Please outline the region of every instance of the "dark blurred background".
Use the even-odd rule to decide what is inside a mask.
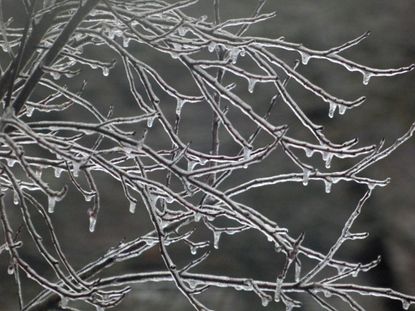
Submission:
[[[270,21],[254,26],[249,34],[275,38],[283,36],[289,41],[301,43],[310,48],[323,49],[339,45],[369,30],[372,36],[343,54],[358,63],[381,68],[398,67],[415,63],[415,46],[414,23],[415,4],[413,0],[390,1],[386,0],[340,1],[272,0],[266,6],[265,12],[277,10],[277,17]],[[378,268],[357,280],[365,284],[389,287],[415,295],[415,164],[415,140],[412,139],[387,158],[365,172],[367,176],[381,178],[392,177],[392,182],[385,188],[376,190],[354,227],[354,231],[370,231],[369,239],[346,244],[339,254],[346,259],[365,262],[373,260],[381,253],[383,260]],[[361,74],[348,72],[341,67],[312,59],[308,65],[298,68],[300,72],[333,94],[353,99],[363,95],[367,97],[365,104],[344,114],[329,120],[327,105],[292,83],[288,89],[312,120],[325,126],[325,132],[333,141],[342,142],[357,136],[362,145],[378,143],[384,137],[388,145],[407,130],[415,118],[415,73],[388,78],[372,78],[368,86],[363,86]],[[305,244],[323,252],[328,250],[340,233],[343,224],[354,208],[365,189],[350,183],[335,184],[331,194],[325,194],[323,183],[313,182],[307,187],[298,184],[287,184],[260,189],[243,196],[242,200],[289,229],[293,237],[305,231]],[[87,204],[75,193],[60,203],[52,216],[65,251],[75,267],[79,268],[101,255],[110,247],[124,238],[128,239],[148,231],[152,228],[144,209],[138,209],[135,215],[128,214],[128,205],[119,186],[103,176],[99,183],[103,202],[95,233],[88,232]],[[253,232],[245,232],[236,236],[222,236],[219,247],[199,270],[238,276],[246,276],[273,281],[278,269],[272,246]],[[127,82],[122,76],[122,68],[118,65],[107,79],[97,72],[85,72],[89,82],[86,97],[101,107],[115,106],[115,115],[128,115],[136,109],[128,93]],[[192,310],[176,288],[168,284],[156,285],[139,285],[115,310]],[[184,105],[183,110],[183,125],[181,132],[184,141],[192,140],[194,147],[202,150],[208,146],[210,121],[207,117],[208,109]],[[202,298],[214,310],[262,310],[260,299],[255,294],[222,289],[214,289]],[[136,53],[139,58],[153,65],[164,77],[181,90],[191,90],[194,86],[179,64],[163,55],[144,49],[137,48]],[[7,275],[8,255],[4,253],[0,255],[0,310],[17,310],[17,298],[13,277]],[[277,157],[244,172],[233,180],[249,179],[254,176],[292,170],[283,157]],[[257,1],[240,0],[221,0],[222,19],[249,16]],[[113,271],[146,271],[163,267],[156,248],[139,259],[127,263]],[[367,297],[364,302],[368,310],[401,310],[401,304]],[[213,0],[201,0],[199,4],[185,11],[194,16],[208,15],[212,19]],[[292,114],[280,105],[283,122],[293,126],[289,133],[301,135],[301,130]],[[264,97],[272,95],[265,85],[258,85],[249,100],[265,104]],[[165,109],[174,113],[175,103],[168,97],[161,99]],[[102,59],[110,60],[115,56],[109,51],[101,49],[94,51]],[[36,254],[25,253],[26,258],[41,268],[42,264]],[[6,2],[5,17],[13,15],[14,0]],[[319,306],[306,302],[303,310],[320,310]],[[283,306],[272,303],[264,310],[283,310]],[[39,289],[26,283],[26,292],[33,294]],[[344,162],[333,159],[333,169],[342,167]],[[155,123],[152,136],[155,141],[160,130]],[[49,179],[57,184],[65,184],[65,179]],[[287,59],[299,58],[297,54],[288,52]],[[246,92],[246,85],[242,85],[241,92]],[[176,252],[189,251],[183,247]],[[82,310],[90,310],[83,305]]]

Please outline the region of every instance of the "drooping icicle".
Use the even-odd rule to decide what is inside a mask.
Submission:
[[[229,59],[231,60],[232,64],[236,64],[237,63],[237,59],[239,55],[240,51],[240,49],[238,48],[231,48],[229,51]]]
[[[59,80],[61,76],[61,74],[55,71],[51,71],[50,73],[53,79],[55,80]]]
[[[326,154],[324,161],[325,159],[325,166],[328,170],[331,166],[331,162],[333,158],[333,154],[331,153],[327,153],[327,156]]]
[[[34,108],[30,106],[26,106],[26,115],[27,117],[31,117],[33,113],[34,109]]]
[[[191,160],[189,160],[188,163],[187,170],[190,172],[192,172],[195,167],[198,163],[198,162]]]
[[[325,191],[328,195],[331,191],[332,185],[332,182],[329,180],[324,179],[326,180],[324,180],[325,186]]]
[[[123,46],[124,48],[128,48],[130,40],[132,39],[124,35],[123,38]]]
[[[136,202],[132,201],[130,201],[129,210],[130,213],[134,214],[136,209]]]
[[[19,203],[19,196],[17,192],[15,191],[14,190],[13,197],[13,203],[16,205],[20,204]]]
[[[78,177],[79,175],[80,168],[82,164],[81,162],[74,160],[72,163],[73,169],[73,173],[74,177]]]
[[[368,85],[369,82],[371,77],[372,77],[372,74],[368,72],[364,72],[366,73],[363,73],[363,83],[364,85]]]
[[[410,301],[406,300],[407,299],[402,299],[402,307],[404,310],[408,310],[411,304]]]
[[[215,249],[219,249],[219,242],[221,234],[221,232],[219,231],[214,231],[214,243],[213,245]]]
[[[314,152],[314,150],[312,149],[306,148],[305,151],[306,156],[309,158],[313,156]]]
[[[48,196],[48,213],[53,213],[56,205],[56,197],[52,196]]]
[[[262,295],[261,298],[261,303],[263,307],[269,306],[268,305],[270,301],[270,299],[268,295]]]
[[[346,111],[347,107],[348,106],[343,105],[339,105],[339,113],[340,115],[344,115]]]
[[[331,119],[332,117],[333,119],[335,111],[337,107],[337,104],[333,102],[330,102],[329,107],[329,111],[328,115]]]
[[[283,282],[283,279],[279,277],[278,277],[276,281],[276,287],[274,293],[274,300],[275,302],[279,302],[281,298],[281,294]]]
[[[156,119],[156,115],[153,116],[147,119],[147,127],[150,128],[152,127],[155,119]]]
[[[210,42],[208,46],[208,51],[211,53],[215,51],[216,47],[217,46],[215,42]]]
[[[311,172],[308,168],[304,168],[303,171],[303,178],[302,182],[304,186],[307,186],[309,182],[309,178],[311,174]]]
[[[307,65],[311,57],[310,54],[307,53],[302,51],[299,51],[301,57],[301,61],[303,65]]]
[[[60,177],[63,170],[64,169],[59,168],[55,168],[54,171],[54,175],[57,179],[58,178]]]
[[[9,275],[13,275],[15,272],[15,268],[13,263],[11,263],[8,267],[7,272]]]
[[[107,77],[109,74],[109,68],[105,66],[102,67],[102,72],[103,76]]]
[[[245,161],[249,160],[252,152],[252,148],[249,146],[244,146],[243,149],[243,158]]]
[[[301,277],[301,266],[297,261],[295,264],[295,282],[299,282]]]
[[[13,167],[17,161],[14,159],[8,158],[7,160],[7,164],[9,167]]]
[[[257,80],[253,79],[249,79],[248,82],[248,91],[249,93],[253,93]]]
[[[176,115],[179,116],[180,116],[182,108],[185,103],[185,101],[183,99],[179,98],[177,99],[176,110]]]
[[[199,222],[201,220],[202,216],[203,215],[197,212],[195,213],[194,214],[194,220],[195,222]]]
[[[96,215],[93,213],[91,213],[89,217],[89,230],[91,233],[95,231],[95,230],[97,219]]]

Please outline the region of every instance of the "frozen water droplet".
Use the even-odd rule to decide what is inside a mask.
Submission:
[[[376,184],[374,183],[370,183],[370,181],[367,185],[369,189],[369,190],[373,190],[376,186]]]
[[[93,194],[89,194],[84,196],[86,201],[89,202],[95,197],[95,193],[91,193]]]
[[[344,105],[339,105],[339,113],[340,115],[344,115],[346,111],[347,107]]]
[[[136,209],[136,202],[132,201],[130,201],[129,210],[130,213],[134,214]]]
[[[325,191],[327,194],[331,192],[332,182],[328,180],[325,179],[324,181],[325,185]]]
[[[253,79],[249,79],[248,82],[248,91],[249,93],[253,93],[257,80]]]
[[[307,186],[309,181],[309,178],[311,174],[311,171],[309,169],[305,168],[304,167],[303,174],[303,180],[302,182],[304,186]]]
[[[151,117],[147,119],[147,127],[150,128],[153,126],[154,121],[156,118],[155,114],[154,116]]]
[[[9,167],[13,167],[17,161],[14,159],[8,158],[7,160],[7,164]]]
[[[332,102],[330,102],[329,107],[329,111],[328,116],[331,118],[335,117],[334,116],[335,111],[337,107],[337,104]]]
[[[352,277],[354,277],[354,278],[358,276],[359,270],[360,269],[355,269],[352,273]]]
[[[192,245],[190,248],[190,251],[192,255],[196,255],[197,253],[197,247],[196,247]]]
[[[368,85],[369,82],[371,77],[372,77],[372,74],[367,72],[366,71],[363,75],[363,83],[364,85]]]
[[[302,51],[299,51],[301,57],[301,61],[303,65],[307,65],[311,57],[310,54],[307,53]]]
[[[180,116],[182,108],[185,103],[186,102],[182,99],[178,98],[177,100],[176,109],[176,115],[179,116]]]
[[[94,213],[91,213],[90,217],[89,215],[89,230],[91,233],[95,231],[95,228],[97,220],[96,215],[95,217]]]
[[[53,213],[55,208],[56,202],[56,197],[52,196],[48,196],[48,213]]]
[[[26,115],[27,117],[31,117],[33,113],[34,109],[34,108],[30,106],[26,106]]]
[[[103,68],[102,66],[102,72],[103,76],[107,77],[109,74],[109,68],[104,66]]]
[[[332,296],[331,292],[327,290],[323,290],[323,294],[326,298],[330,298]]]
[[[221,232],[219,231],[215,231],[214,234],[214,244],[213,244],[215,249],[218,249],[219,247],[219,242],[221,234]]]

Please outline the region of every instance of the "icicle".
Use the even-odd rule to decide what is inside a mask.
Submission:
[[[310,54],[300,51],[299,52],[301,57],[301,61],[303,65],[307,65],[311,57]]]
[[[178,30],[178,34],[181,36],[185,36],[189,30],[187,27],[179,27]]]
[[[84,196],[86,201],[89,202],[95,197],[95,193],[91,193],[93,194],[89,194]]]
[[[363,73],[363,83],[364,85],[368,85],[369,82],[371,77],[372,77],[372,74],[368,72],[364,72],[366,73]]]
[[[314,150],[312,149],[306,148],[305,151],[306,156],[309,158],[313,156],[314,152]]]
[[[130,40],[132,39],[126,36],[124,36],[123,39],[123,46],[124,48],[128,48]]]
[[[103,68],[102,66],[102,72],[103,76],[107,77],[109,74],[109,68],[104,66]]]
[[[197,164],[198,162],[191,160],[190,161],[189,159],[188,164],[187,170],[190,172],[192,172],[194,168]]]
[[[410,301],[406,300],[407,299],[402,299],[402,307],[404,310],[408,310],[411,304]]]
[[[177,98],[176,111],[176,115],[179,116],[180,116],[182,108],[185,103],[185,101],[183,99],[179,98]]]
[[[192,245],[190,247],[190,251],[192,255],[196,255],[197,253],[197,247],[196,247]]]
[[[199,222],[201,220],[202,216],[202,214],[196,212],[195,214],[194,212],[194,220],[195,222]]]
[[[214,42],[210,42],[208,46],[208,51],[211,53],[215,51],[216,47],[216,43]]]
[[[238,48],[231,48],[229,51],[229,57],[232,63],[232,64],[236,64],[237,63],[237,59],[239,55],[240,51],[240,49]]]
[[[52,196],[48,196],[48,213],[53,213],[55,208],[56,202],[56,197]]]
[[[30,106],[26,106],[26,115],[27,117],[31,117],[33,113],[34,109],[34,108]]]
[[[250,146],[244,146],[243,149],[243,158],[245,161],[249,160],[251,155],[252,149]]]
[[[95,214],[94,213],[90,213],[92,214],[89,217],[89,230],[91,233],[95,231],[95,228],[97,219]]]
[[[72,162],[73,170],[73,175],[76,177],[80,176],[79,175],[80,168],[82,164],[82,163],[75,160]]]
[[[8,158],[7,160],[7,164],[9,167],[13,167],[17,161],[14,159]]]
[[[331,119],[332,117],[333,119],[335,111],[337,107],[337,104],[333,102],[330,102],[329,107],[329,111],[328,115]]]
[[[376,186],[376,184],[374,183],[369,182],[367,185],[369,190],[373,190]]]
[[[249,79],[248,82],[248,89],[249,93],[253,93],[257,80],[253,79]]]
[[[66,308],[68,304],[69,300],[67,297],[61,296],[60,298],[60,302],[59,304],[61,308]]]
[[[59,80],[61,76],[61,74],[55,71],[51,71],[50,73],[53,79],[55,80]]]
[[[276,287],[274,293],[274,300],[275,302],[279,302],[281,297],[281,292],[283,283],[283,279],[279,277],[278,277],[276,281]]]
[[[302,182],[304,186],[307,186],[309,181],[309,178],[311,174],[311,172],[308,168],[304,168],[303,171],[303,180]]]
[[[301,265],[296,262],[295,265],[295,282],[299,282],[301,277]]]
[[[332,296],[331,292],[327,290],[323,290],[323,294],[325,298],[330,298]]]
[[[352,272],[352,277],[356,278],[358,276],[359,270],[360,269],[356,269],[356,270]]]
[[[7,272],[9,275],[13,275],[15,272],[15,268],[13,263],[11,263],[8,267]]]
[[[221,234],[221,232],[219,231],[214,231],[214,248],[217,249],[219,248],[219,242]]]
[[[325,191],[327,194],[331,192],[332,182],[325,179],[324,181],[325,185]]]
[[[19,203],[19,197],[17,192],[15,191],[14,190],[13,199],[13,203],[16,205],[20,204]]]
[[[261,298],[261,303],[263,307],[269,306],[268,305],[270,301],[270,298],[266,295],[262,295]]]
[[[152,127],[155,119],[156,119],[156,115],[153,116],[147,119],[147,127],[150,128]]]
[[[63,170],[64,169],[59,168],[55,168],[54,171],[54,175],[57,179],[58,178],[60,177]]]
[[[327,153],[327,156],[325,158],[325,166],[328,170],[331,166],[331,162],[333,157],[333,154],[331,153]]]
[[[343,105],[339,105],[339,113],[340,115],[344,115],[346,111],[347,107],[348,106]]]
[[[130,201],[129,210],[130,213],[134,214],[136,209],[136,202],[132,201]]]

